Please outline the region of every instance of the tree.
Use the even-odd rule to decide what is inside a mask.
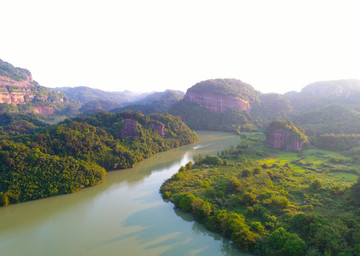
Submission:
[[[296,234],[290,233],[286,231],[282,226],[276,230],[269,235],[266,240],[264,250],[267,256],[268,255],[291,256],[305,256],[306,254],[307,247],[304,241]]]
[[[185,166],[186,170],[191,170],[193,166],[193,162],[189,161],[191,162],[188,162]]]
[[[312,189],[317,190],[321,189],[322,188],[322,184],[320,180],[318,179],[316,179],[312,182],[311,187]]]
[[[215,156],[207,155],[203,160],[202,162],[205,164],[214,165],[222,165],[223,163],[222,159],[221,159],[217,156]]]

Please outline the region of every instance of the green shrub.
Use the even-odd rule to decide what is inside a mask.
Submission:
[[[242,197],[241,199],[242,203],[246,205],[251,206],[258,202],[255,195],[251,193],[247,192],[245,192]]]
[[[218,156],[214,156],[208,155],[203,159],[202,163],[210,165],[222,165],[223,163],[222,158],[221,160]]]
[[[191,212],[192,210],[192,202],[197,198],[191,193],[184,193],[182,197],[179,201],[179,208],[185,212]]]
[[[171,193],[167,191],[163,193],[162,196],[163,199],[169,199],[171,197]]]
[[[284,196],[276,196],[272,198],[272,202],[271,204],[275,207],[280,210],[282,210],[288,207],[290,203],[288,199]]]
[[[228,182],[228,189],[229,193],[238,193],[243,191],[243,187],[240,181],[235,177],[231,177]]]

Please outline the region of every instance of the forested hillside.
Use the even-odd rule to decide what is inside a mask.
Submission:
[[[193,129],[203,130],[224,131],[229,132],[252,131],[256,130],[264,124],[261,121],[252,115],[251,113],[239,110],[230,110],[223,112],[212,111],[202,107],[195,103],[180,101],[172,106],[170,113],[173,115],[180,116],[184,122],[188,125]]]
[[[316,110],[307,112],[302,114],[295,115],[291,118],[295,124],[301,126],[306,132],[310,136],[317,136],[323,134],[330,133],[334,133],[338,134],[343,133],[351,134],[355,133],[360,134],[360,113],[351,108],[351,107],[340,104],[332,104]]]
[[[180,119],[167,114],[145,116],[139,113],[127,112],[119,114],[111,114],[104,112],[95,116],[89,117],[80,117],[66,120],[59,124],[51,126],[43,126],[39,123],[33,122],[33,127],[25,131],[19,130],[12,132],[7,127],[14,125],[19,121],[9,122],[2,130],[0,148],[0,204],[4,205],[73,192],[85,187],[97,184],[102,181],[106,171],[117,169],[133,167],[136,163],[156,153],[197,141],[197,135],[186,126]]]

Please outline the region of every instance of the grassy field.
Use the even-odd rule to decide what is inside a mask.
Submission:
[[[360,164],[355,160],[345,156],[345,154],[316,148],[311,145],[305,145],[300,152],[287,152],[266,147],[265,142],[265,135],[260,132],[255,132],[253,133],[246,133],[243,137],[251,152],[261,152],[266,156],[266,160],[273,163],[278,163],[282,165],[288,164],[295,170],[301,172],[313,173],[315,177],[320,175],[322,179],[326,176],[331,180],[334,178],[340,179],[344,182],[349,183],[356,182],[360,174]],[[261,159],[261,156],[257,157]]]

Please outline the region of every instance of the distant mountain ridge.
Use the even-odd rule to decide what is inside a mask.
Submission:
[[[135,93],[130,91],[114,92],[110,92],[83,86],[77,87],[58,87],[53,89],[56,91],[62,91],[70,98],[78,101],[83,105],[79,110],[83,113],[89,113],[93,114],[102,111],[110,111],[114,113],[119,113],[128,110],[139,111],[145,114],[156,113],[165,113],[169,111],[170,106],[180,100],[184,97],[184,92],[177,90],[166,90],[163,92],[157,92]]]
[[[350,79],[348,80],[339,80],[325,81],[321,81],[310,84],[306,86],[301,90],[301,94],[322,97],[343,97],[347,98],[355,94],[357,95],[360,94],[360,80]]]
[[[274,93],[264,94],[256,90],[249,84],[237,79],[211,79],[199,82],[189,88],[185,95],[182,91],[168,90],[163,92],[141,93],[134,93],[129,91],[115,92],[109,92],[84,86],[74,87],[60,87],[51,89],[41,86],[33,80],[30,71],[22,68],[17,68],[6,62],[0,60],[0,113],[31,113],[49,117],[59,116],[59,120],[76,115],[91,115],[104,111],[118,113],[129,110],[146,114],[155,113],[169,113],[180,116],[191,127],[196,129],[237,131],[241,130],[246,131],[262,128],[267,124],[277,119],[293,120],[299,125],[297,121],[301,115],[311,117],[307,113],[323,109],[327,106],[335,104],[347,106],[355,111],[360,111],[360,81],[353,79],[315,82],[306,86],[299,92],[289,92],[282,95]],[[341,110],[337,112],[345,112]]]
[[[105,91],[84,86],[80,86],[76,87],[57,87],[52,89],[56,91],[61,91],[65,93],[69,98],[76,100],[83,104],[93,100],[98,100],[111,101],[117,104],[122,105],[139,100],[149,94],[147,93],[135,93],[128,91],[117,92],[113,92]]]
[[[183,91],[177,90],[172,90],[168,89],[163,92],[156,92],[150,93],[143,98],[135,102],[135,104],[141,104],[146,105],[151,104],[155,102],[158,102],[170,104],[174,103],[180,100],[184,97],[185,93]]]
[[[290,100],[292,105],[295,112],[304,112],[318,108],[323,107],[330,104],[339,103],[353,107],[359,111],[360,109],[360,81],[353,79],[346,80],[321,81],[310,84],[304,87],[299,93],[293,92],[285,93],[284,96]]]
[[[144,114],[159,113],[164,113],[169,112],[170,108],[184,97],[184,92],[176,90],[166,90],[163,92],[157,92],[151,93],[146,96],[142,99],[135,102],[134,103],[124,107],[111,110],[111,112],[118,113],[129,110],[136,112],[140,111]]]

